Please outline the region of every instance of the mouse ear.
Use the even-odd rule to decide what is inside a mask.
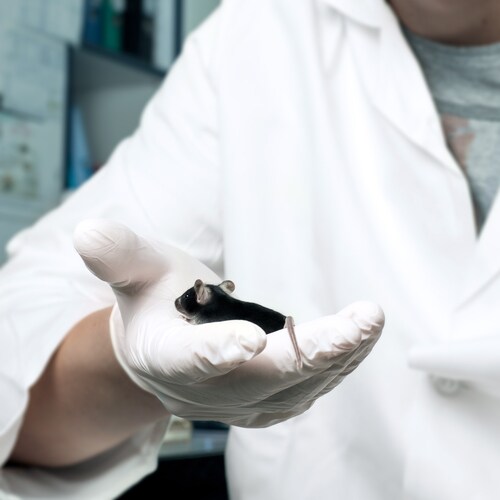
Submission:
[[[226,280],[219,284],[219,286],[220,288],[227,293],[230,294],[235,290],[235,285],[233,281],[229,280]]]
[[[194,290],[195,288],[196,298],[197,302],[202,305],[206,304],[209,300],[210,292],[209,288],[204,284],[202,280],[198,279],[195,281]]]

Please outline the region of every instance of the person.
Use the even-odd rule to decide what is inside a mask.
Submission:
[[[107,166],[68,201],[8,242],[9,259],[0,272],[0,307],[1,329],[0,390],[3,402],[0,414],[0,498],[112,499],[155,469],[170,414],[196,420],[216,420],[233,426],[257,428],[273,425],[306,411],[316,400],[339,384],[367,356],[378,339],[385,315],[374,302],[358,301],[319,317],[304,318],[293,312],[300,349],[297,353],[286,329],[267,335],[255,325],[244,321],[228,321],[202,325],[188,325],[174,308],[174,299],[198,279],[217,284],[222,272],[222,240],[217,227],[216,186],[207,177],[213,161],[203,130],[184,130],[191,113],[201,104],[195,101],[181,103],[169,87],[185,88],[184,79],[200,84],[203,68],[188,53],[198,53],[196,40],[186,46],[186,64],[180,62],[154,100],[164,101],[165,92],[175,99],[167,108],[174,112],[175,134],[164,130],[156,144],[155,121],[145,117],[136,135],[120,145]],[[261,286],[253,291],[254,297],[270,302],[286,292],[273,279],[264,267],[260,270]],[[235,276],[242,298],[245,293],[244,277]],[[164,184],[161,193],[150,191],[150,182]],[[185,169],[181,176],[169,183],[170,174]],[[168,129],[168,119],[161,119],[159,125]],[[157,170],[166,160],[169,167],[164,171]],[[166,146],[170,160],[160,151]],[[287,280],[293,282],[294,265]]]
[[[10,260],[2,271],[0,302],[5,332],[21,347],[3,363],[20,378],[4,376],[4,393],[12,393],[5,433],[12,463],[73,466],[28,474],[18,466],[3,475],[6,490],[71,483],[74,495],[112,495],[125,485],[110,486],[114,479],[134,481],[152,469],[166,410],[192,418],[226,419],[231,425],[225,459],[231,499],[378,499],[493,498],[499,489],[499,356],[494,303],[499,296],[497,219],[500,209],[492,200],[497,180],[493,167],[498,112],[494,63],[498,58],[499,2],[366,0],[253,1],[228,0],[189,38],[178,61],[144,112],[138,130],[120,144],[105,167],[64,204],[9,242]],[[233,278],[239,293],[294,316],[307,375],[298,369],[285,330],[266,337],[250,326],[220,326],[221,337],[196,335],[209,325],[182,326],[161,305],[192,277],[191,266],[202,275]],[[139,414],[123,415],[128,401],[145,400]],[[230,392],[236,380],[249,390]],[[248,394],[249,410],[240,398]],[[78,443],[77,428],[87,446]]]

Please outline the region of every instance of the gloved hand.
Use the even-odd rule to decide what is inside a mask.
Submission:
[[[378,306],[369,302],[354,303],[337,314],[296,326],[296,333],[303,360],[302,369],[297,367],[294,350],[287,331],[282,330],[266,335],[258,326],[246,321],[226,321],[201,325],[191,325],[181,319],[173,304],[175,299],[199,278],[206,282],[219,283],[221,279],[204,265],[176,248],[145,240],[124,226],[107,220],[88,220],[79,224],[74,233],[75,246],[88,268],[98,277],[111,285],[117,301],[111,316],[111,334],[117,358],[132,380],[159,398],[170,413],[192,420],[212,420],[243,427],[264,427],[287,419],[305,411],[321,396],[332,389],[366,357],[379,337],[384,323],[384,314]]]
[[[411,349],[409,356],[410,367],[426,372],[432,376],[436,376],[460,382],[490,395],[500,397],[500,336],[492,336],[467,339],[459,339],[428,345],[416,346]]]

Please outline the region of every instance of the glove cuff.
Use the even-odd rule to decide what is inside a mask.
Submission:
[[[118,305],[115,303],[112,309],[109,321],[109,326],[110,334],[113,350],[118,361],[124,371],[134,383],[144,390],[156,396],[151,387],[150,387],[132,370],[127,362],[125,351],[126,347],[125,330]]]

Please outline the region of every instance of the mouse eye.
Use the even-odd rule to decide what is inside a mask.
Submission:
[[[184,298],[188,299],[189,298],[189,294],[185,294],[184,297]]]

